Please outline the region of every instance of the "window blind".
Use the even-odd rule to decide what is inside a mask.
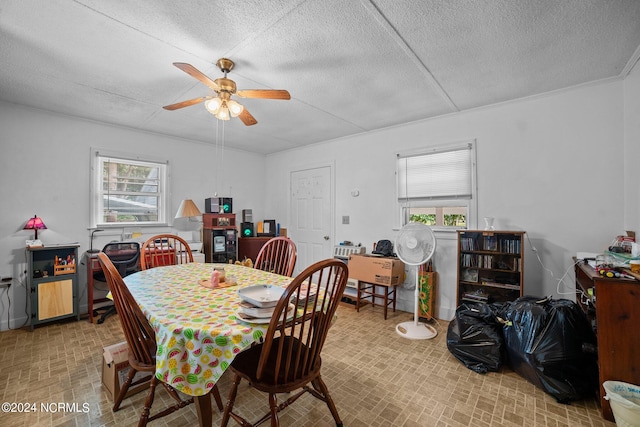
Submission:
[[[470,199],[472,194],[472,145],[468,144],[457,148],[435,149],[431,152],[411,155],[404,155],[398,154],[397,174],[398,194],[398,200],[404,200],[421,199],[425,200],[446,199]]]

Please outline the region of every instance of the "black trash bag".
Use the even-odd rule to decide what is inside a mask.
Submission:
[[[499,321],[496,314],[502,309],[502,304],[470,303],[462,303],[456,310],[455,318],[449,324],[447,335],[447,349],[468,368],[478,373],[484,374],[490,371],[497,372],[500,368],[505,358],[502,331],[502,325]]]
[[[587,397],[593,396],[598,386],[598,371],[596,347],[596,337],[586,316],[575,302],[564,299],[554,300],[550,298],[541,299],[529,296],[524,296],[506,305],[503,315],[507,323],[503,330],[508,363],[514,371],[542,390],[556,398],[559,403],[567,403]]]

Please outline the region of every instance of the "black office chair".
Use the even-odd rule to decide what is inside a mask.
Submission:
[[[124,277],[134,272],[138,271],[138,263],[140,255],[140,246],[138,242],[113,242],[105,245],[102,251],[107,255],[117,269],[121,276]],[[102,307],[95,309],[93,313],[94,317],[98,315],[98,310],[106,310],[98,320],[97,323],[102,324],[108,316],[116,313],[115,305],[107,305]],[[94,273],[94,280],[106,282],[105,273],[101,270],[98,272]]]

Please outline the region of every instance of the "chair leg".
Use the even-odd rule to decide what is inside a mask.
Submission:
[[[223,415],[221,423],[221,427],[226,427],[233,409],[237,393],[237,391],[241,378],[239,375],[236,375],[232,384],[227,403],[224,409]]]
[[[337,427],[342,427],[343,424],[338,414],[337,409],[330,395],[327,386],[319,375],[315,380],[311,381],[314,388],[321,392],[324,397],[324,401],[325,401],[333,417]]]
[[[122,401],[130,386],[132,382],[133,378],[137,372],[134,368],[131,367],[127,377],[121,388],[119,393],[114,402],[114,405],[112,411],[114,412],[118,411]]]
[[[154,400],[155,394],[155,390],[158,381],[154,374],[151,379],[150,384],[149,390],[146,397],[144,407],[139,420],[138,427],[142,427],[146,426],[149,418],[150,410]]]
[[[211,392],[218,407],[219,411],[223,411],[224,408],[219,390],[219,388],[215,384]]]
[[[269,402],[271,417],[271,427],[279,427],[278,411],[278,407],[277,398],[275,393],[269,393]]]

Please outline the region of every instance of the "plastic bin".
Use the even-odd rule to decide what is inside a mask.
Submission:
[[[640,427],[640,386],[617,381],[604,381],[603,386],[606,393],[605,398],[609,401],[617,426],[626,427]]]

